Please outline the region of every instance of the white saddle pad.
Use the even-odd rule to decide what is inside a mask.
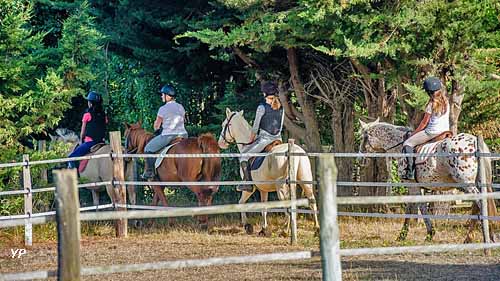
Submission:
[[[424,154],[430,154],[435,153],[436,149],[436,146],[441,143],[441,141],[437,141],[437,142],[428,143],[422,146],[419,152],[417,153]],[[417,156],[416,159],[415,164],[421,164],[427,161],[427,159],[431,156],[429,155],[423,155],[421,156]]]
[[[174,143],[174,144],[169,145],[165,147],[165,148],[161,150],[160,155],[161,156],[163,156],[167,154],[170,148],[171,148],[177,144],[178,143]],[[155,163],[155,169],[159,168],[164,158],[162,157],[157,157]]]

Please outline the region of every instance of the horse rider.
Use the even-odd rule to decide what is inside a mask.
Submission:
[[[442,88],[442,84],[439,78],[435,77],[429,77],[423,82],[423,87],[430,99],[425,109],[425,114],[418,127],[403,144],[403,153],[414,153],[415,146],[422,144],[430,140],[444,132],[450,130],[449,118],[450,110],[450,106],[446,95]],[[414,179],[414,156],[407,156],[407,163],[406,172],[402,179],[410,180]]]
[[[83,114],[81,131],[80,134],[80,143],[68,157],[76,157],[83,156],[89,153],[92,146],[104,142],[105,136],[106,134],[107,118],[102,105],[102,98],[96,91],[90,91],[86,97],[88,107]],[[77,161],[70,161],[68,164],[68,168],[77,168]]]
[[[154,124],[155,133],[162,132],[148,142],[144,149],[146,154],[155,154],[165,147],[173,140],[178,137],[187,138],[188,134],[184,126],[185,120],[185,110],[183,106],[176,102],[176,94],[174,88],[169,85],[164,85],[159,92],[164,105],[160,107]],[[155,158],[146,158],[146,163],[143,178],[148,179],[153,179],[155,174],[154,175]]]
[[[243,146],[241,153],[258,153],[264,150],[265,147],[276,140],[282,140],[281,135],[283,127],[284,116],[284,112],[278,97],[278,87],[276,83],[272,81],[265,81],[261,86],[261,91],[265,99],[265,101],[258,106],[253,124],[250,142],[250,144]],[[250,177],[248,169],[248,163],[249,157],[240,157],[240,165],[244,176],[243,181],[249,181]],[[237,185],[237,191],[252,191],[253,189],[252,185]]]

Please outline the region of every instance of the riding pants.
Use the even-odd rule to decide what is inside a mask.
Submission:
[[[429,134],[423,130],[415,134],[409,138],[404,142],[403,146],[409,146],[413,148],[418,145],[422,144],[430,140],[440,134]]]
[[[83,156],[89,153],[92,146],[93,146],[99,142],[96,141],[88,141],[90,142],[85,142],[77,146],[74,150],[68,157],[78,157]],[[69,161],[68,164],[68,168],[77,168],[77,161]]]
[[[189,136],[186,134],[176,134],[172,135],[160,135],[155,137],[148,142],[144,149],[144,150],[146,154],[151,154],[159,152],[159,151],[165,147],[174,139],[178,137],[186,138]]]

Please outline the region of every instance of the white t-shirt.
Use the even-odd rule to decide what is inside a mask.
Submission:
[[[425,110],[425,112],[431,115],[430,120],[425,129],[425,132],[429,134],[440,134],[445,131],[449,131],[450,129],[449,116],[450,110],[450,106],[448,102],[447,107],[447,108],[445,113],[439,116],[432,111],[432,104],[433,103],[429,102]]]
[[[160,108],[157,115],[163,118],[162,129],[162,135],[170,135],[183,134],[187,134],[184,125],[185,115],[185,111],[182,105],[174,101],[169,101],[164,105]]]

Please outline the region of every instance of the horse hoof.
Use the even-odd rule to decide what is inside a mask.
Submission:
[[[200,229],[203,231],[207,231],[208,229],[208,223],[203,223],[201,224],[200,225]]]
[[[249,235],[253,234],[254,230],[253,231],[253,226],[250,224],[245,224],[244,227],[245,230],[248,235]]]
[[[134,228],[139,229],[140,229],[144,227],[144,223],[140,220],[135,220],[133,223]]]
[[[279,236],[285,238],[289,237],[288,232],[284,231],[281,231]]]
[[[263,228],[258,234],[259,236],[264,237],[268,237],[270,236],[270,232]]]
[[[426,234],[425,242],[432,242],[433,238],[433,236],[428,234],[427,236]]]
[[[400,234],[396,240],[396,241],[401,242],[405,241],[406,239],[406,235],[402,234]]]

